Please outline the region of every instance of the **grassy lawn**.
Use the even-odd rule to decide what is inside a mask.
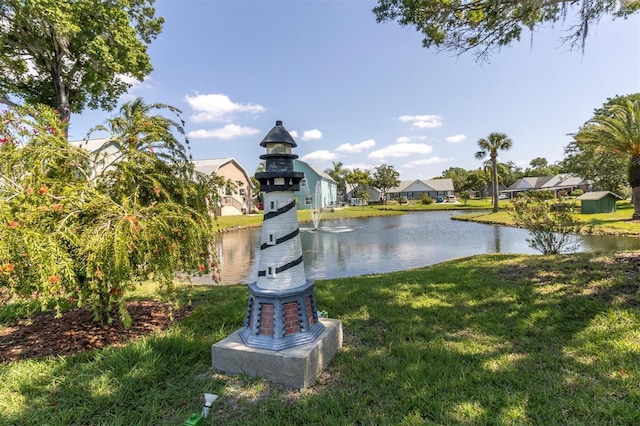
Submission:
[[[464,214],[451,217],[456,220],[467,220],[482,223],[515,226],[507,209],[511,203],[507,200],[500,200],[500,206],[501,210],[496,213],[491,213],[492,202],[489,198],[468,200],[466,204],[461,202],[455,204],[449,203],[434,203],[427,205],[415,202],[402,206],[392,202],[386,205],[375,205],[359,207],[349,207],[338,209],[333,212],[327,210],[322,213],[322,220],[333,220],[377,216],[402,214],[409,212],[446,210],[485,210],[485,212]],[[629,200],[618,201],[617,211],[613,213],[601,214],[575,214],[584,224],[582,232],[588,234],[623,235],[640,236],[640,223],[630,221],[633,211],[633,206]],[[263,219],[261,214],[254,215],[226,216],[217,218],[218,229],[222,231],[235,228],[261,226]],[[298,217],[300,222],[311,222],[311,210],[298,210]],[[575,207],[579,212],[579,203]]]
[[[210,371],[210,346],[240,327],[248,294],[245,286],[212,287],[198,286],[181,288],[181,299],[195,303],[194,314],[168,330],[124,346],[61,358],[16,362],[0,366],[0,425],[179,425],[193,412],[200,412],[203,392],[219,394],[206,424],[245,425],[319,424],[323,425],[522,424],[640,424],[640,259],[592,252],[560,256],[488,255],[459,259],[416,270],[315,282],[319,307],[343,322],[344,345],[315,385],[299,392],[272,385],[261,379],[227,376]],[[0,311],[15,312],[5,305]]]
[[[640,222],[632,222],[631,219],[634,209],[630,201],[625,200],[617,202],[617,211],[613,213],[599,214],[583,214],[577,213],[576,216],[584,225],[581,231],[586,234],[592,234],[640,236]],[[464,214],[453,217],[456,220],[468,220],[476,222],[511,226],[515,226],[511,216],[506,210],[502,210],[496,213],[489,212],[477,214]],[[576,209],[579,211],[579,204]]]
[[[451,203],[433,203],[429,205],[425,205],[419,202],[412,202],[408,204],[399,205],[393,201],[386,205],[351,206],[334,210],[333,212],[329,210],[323,210],[321,220],[334,220],[378,216],[383,216],[403,214],[407,212],[442,210],[466,210],[491,209],[491,200],[484,199],[482,200],[469,200],[467,204],[459,203],[455,204]],[[261,226],[263,220],[262,213],[250,215],[224,216],[216,218],[217,227],[221,231],[237,228]],[[298,218],[300,222],[312,222],[312,210],[308,209],[306,210],[298,210]]]

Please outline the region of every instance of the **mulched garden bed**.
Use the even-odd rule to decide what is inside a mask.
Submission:
[[[42,358],[50,356],[67,355],[105,347],[123,345],[130,341],[168,327],[172,323],[189,315],[191,307],[184,307],[174,310],[171,316],[171,305],[160,301],[145,300],[128,302],[126,305],[132,319],[131,328],[125,328],[115,314],[112,325],[105,325],[93,321],[91,312],[84,308],[65,311],[61,318],[56,318],[54,313],[38,314],[27,320],[23,319],[12,325],[0,329],[0,364],[20,360]]]

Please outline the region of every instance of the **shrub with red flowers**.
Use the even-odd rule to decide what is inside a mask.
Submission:
[[[0,113],[0,207],[0,284],[14,296],[36,301],[41,310],[55,308],[59,311],[70,304],[91,308],[97,320],[109,322],[116,310],[125,322],[130,320],[124,304],[124,295],[142,281],[151,280],[158,282],[161,289],[170,293],[176,273],[210,273],[209,265],[217,265],[213,248],[213,230],[206,195],[211,181],[194,173],[185,142],[176,138],[175,134],[184,135],[181,124],[153,112],[164,109],[180,112],[161,104],[147,105],[140,100],[123,105],[119,115],[98,128],[110,132],[110,141],[118,147],[117,161],[107,163],[103,154],[89,152],[66,141],[65,123],[61,122],[54,111],[46,107],[17,108]]]

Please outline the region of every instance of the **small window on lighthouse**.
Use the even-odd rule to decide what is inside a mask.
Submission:
[[[268,266],[267,268],[266,275],[267,277],[271,277],[272,278],[276,277],[276,269],[272,266]]]
[[[268,143],[266,147],[267,154],[290,154],[291,152],[291,145],[287,143]]]
[[[268,235],[267,244],[270,245],[275,245],[275,238],[274,234],[270,234]]]
[[[277,200],[271,200],[269,206],[269,211],[276,211],[278,205]]]

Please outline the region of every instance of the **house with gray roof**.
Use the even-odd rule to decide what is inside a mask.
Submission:
[[[500,193],[508,195],[511,198],[520,192],[540,190],[547,190],[552,192],[557,195],[562,192],[569,194],[576,189],[580,189],[586,192],[589,188],[589,182],[575,175],[565,173],[553,176],[531,177],[524,177],[518,180],[506,189],[500,191]]]
[[[446,199],[449,196],[454,195],[454,187],[452,179],[448,178],[444,178],[442,179],[431,179],[425,180],[421,179],[415,180],[403,181],[396,187],[389,190],[388,194],[390,200],[396,200],[401,197],[406,197],[407,200],[418,200],[424,195],[428,196],[434,199],[441,197]]]

